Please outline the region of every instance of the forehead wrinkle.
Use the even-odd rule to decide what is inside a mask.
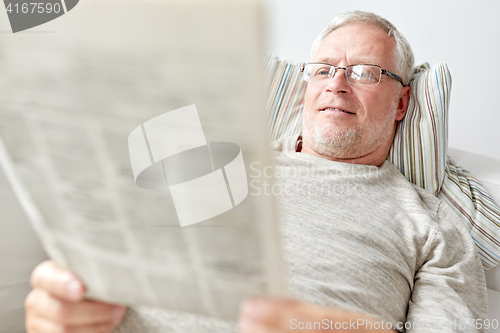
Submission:
[[[348,63],[347,65],[355,65],[366,64],[379,65],[374,62],[375,61],[369,60],[367,59],[369,58],[362,58],[356,57],[354,61]],[[334,63],[333,58],[323,57],[322,57],[314,61],[317,62],[318,62],[330,64],[339,67],[335,64]]]
[[[380,66],[389,70],[393,69],[392,53],[387,50],[393,50],[395,46],[395,42],[381,28],[359,24],[351,24],[333,31],[325,37],[316,54],[315,61],[328,63],[337,66],[341,64],[345,65],[367,64],[371,64]]]
[[[322,62],[338,66],[341,61],[345,60],[347,65],[369,64],[380,65],[376,60],[375,62],[372,54],[379,54],[380,46],[375,43],[371,45],[369,45],[354,43],[348,44],[342,43],[344,47],[338,47],[338,45],[320,45],[317,54],[315,58],[315,62]],[[358,39],[354,39],[355,42]]]

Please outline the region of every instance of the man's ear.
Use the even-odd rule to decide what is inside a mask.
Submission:
[[[399,94],[399,99],[397,111],[396,116],[396,121],[399,121],[403,119],[407,111],[408,106],[409,102],[411,89],[410,86],[406,86],[401,89],[401,90]]]

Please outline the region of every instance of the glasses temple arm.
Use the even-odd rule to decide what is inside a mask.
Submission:
[[[403,87],[406,86],[403,81],[401,77],[387,70],[382,69],[381,72],[386,75],[395,79],[400,82],[403,86]]]

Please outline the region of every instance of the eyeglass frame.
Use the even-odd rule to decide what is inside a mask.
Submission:
[[[373,64],[361,64],[349,65],[345,67],[337,66],[335,66],[331,64],[320,62],[307,62],[309,63],[304,63],[301,67],[300,71],[304,74],[305,67],[306,65],[313,64],[322,64],[330,66],[334,68],[335,70],[331,78],[332,79],[333,79],[338,69],[343,69],[345,74],[344,75],[344,76],[349,83],[350,84],[355,85],[357,85],[350,82],[347,75],[347,67],[361,66],[359,65],[374,66],[380,68],[381,72],[381,76],[383,74],[395,79],[401,83],[404,88],[406,86],[403,81],[401,77],[396,74],[382,68],[381,66]],[[379,82],[375,84],[360,84],[363,85],[377,85],[381,82],[381,78],[380,76]]]

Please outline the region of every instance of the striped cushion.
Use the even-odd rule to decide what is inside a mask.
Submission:
[[[484,187],[466,170],[454,163],[452,159],[448,157],[445,173],[445,178],[438,197],[446,202],[462,217],[471,233],[472,238],[475,240],[477,247],[483,266],[486,270],[497,266],[500,260],[500,210]],[[500,201],[498,197],[496,202]]]
[[[399,168],[409,181],[437,195],[439,192],[444,179],[447,148],[448,113],[449,97],[451,89],[451,77],[446,64],[442,63],[430,69],[428,63],[416,68],[411,83],[411,96],[406,115],[399,124],[388,159]]]
[[[265,56],[265,80],[267,96],[266,101],[266,108],[268,111],[269,131],[270,139],[272,140],[300,133],[302,128],[302,110],[306,83],[302,78],[302,73],[300,70],[302,63],[296,62],[290,62],[286,60],[271,56]]]
[[[448,110],[451,85],[451,78],[447,65],[442,63],[431,68],[426,64],[417,67],[411,83],[412,91],[407,114],[399,124],[388,159],[397,166],[410,181],[424,188],[445,201],[461,216],[476,243],[484,269],[488,269],[500,264],[500,209],[493,201],[487,192],[471,174],[454,163],[447,155],[448,121]],[[302,63],[290,61],[273,56],[266,56],[265,62],[267,101],[267,109],[269,113],[269,134],[271,140],[291,135],[301,134],[302,111],[306,82],[302,80],[300,69]]]

